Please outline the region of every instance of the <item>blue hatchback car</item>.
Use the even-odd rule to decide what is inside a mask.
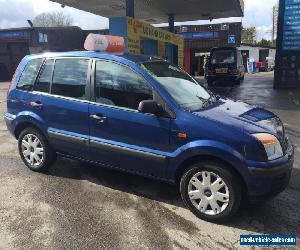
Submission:
[[[279,118],[267,110],[249,105],[242,102],[219,97],[207,90],[181,69],[166,61],[151,57],[130,54],[114,55],[96,52],[80,52],[52,53],[26,56],[22,61],[16,71],[7,95],[7,112],[5,116],[7,127],[18,141],[20,155],[24,163],[33,171],[43,171],[48,169],[55,160],[57,154],[103,166],[144,176],[179,185],[182,198],[187,207],[199,218],[214,222],[222,222],[229,219],[238,210],[242,198],[255,199],[263,199],[277,194],[285,189],[289,181],[293,164],[294,150],[285,133],[283,125]]]

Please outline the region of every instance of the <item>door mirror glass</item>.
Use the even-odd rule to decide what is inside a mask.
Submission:
[[[162,106],[155,101],[151,100],[144,100],[139,103],[138,111],[142,113],[148,114],[152,114],[158,116],[162,116],[166,113],[165,112]]]

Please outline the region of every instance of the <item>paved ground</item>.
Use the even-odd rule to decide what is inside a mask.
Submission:
[[[48,175],[30,172],[22,163],[18,155],[16,141],[7,133],[2,116],[5,111],[5,97],[8,83],[0,83],[0,228],[0,249],[95,249],[99,248],[126,249],[232,249],[239,248],[239,234],[258,233],[297,233],[300,238],[300,148],[296,148],[296,160],[292,180],[287,190],[274,199],[263,205],[243,206],[237,216],[228,225],[216,225],[199,220],[184,207],[181,201],[177,190],[173,187],[142,178],[111,171],[88,165],[63,159],[59,159]],[[291,139],[295,144],[300,144],[300,91],[276,91],[272,89],[272,74],[268,73],[252,76],[248,76],[241,86],[234,88],[228,87],[224,88],[214,87],[216,92],[252,103],[267,107],[279,115],[284,120]]]

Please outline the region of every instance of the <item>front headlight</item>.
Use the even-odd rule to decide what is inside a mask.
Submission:
[[[254,137],[262,143],[264,147],[269,161],[277,159],[283,156],[283,151],[280,143],[276,137],[270,134],[266,133],[256,133],[258,134],[253,134]]]

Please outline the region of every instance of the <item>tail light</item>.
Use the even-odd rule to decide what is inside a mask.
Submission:
[[[9,87],[7,91],[7,98],[11,90],[13,83],[15,79],[16,73],[14,73],[14,74],[11,81],[10,82]]]
[[[9,85],[9,87],[7,91],[7,98],[11,90],[16,77],[16,74],[22,61],[24,60],[22,59],[18,65],[13,76]]]

